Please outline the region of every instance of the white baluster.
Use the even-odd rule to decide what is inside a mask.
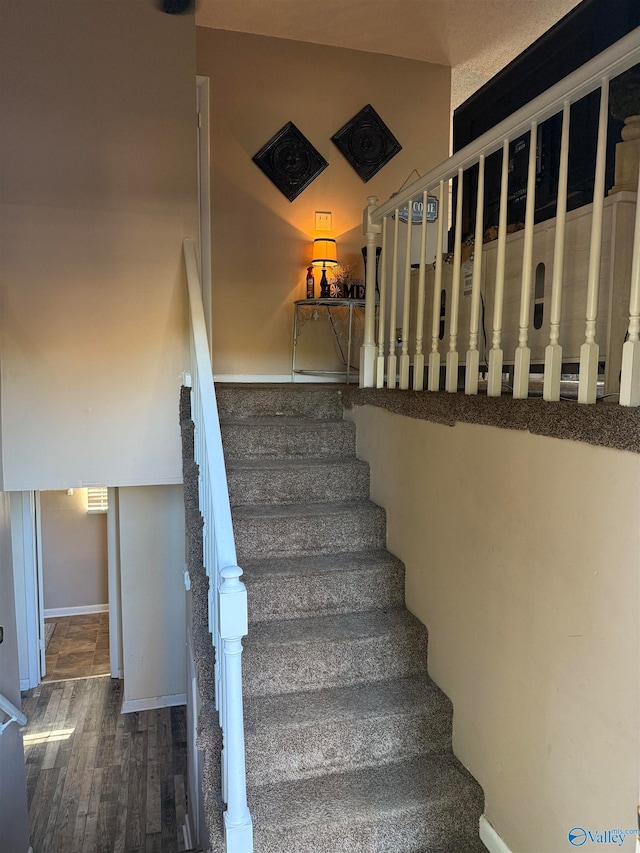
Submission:
[[[396,385],[397,359],[395,347],[396,337],[397,298],[398,284],[398,252],[399,230],[399,210],[397,207],[394,214],[395,218],[394,225],[394,241],[392,263],[392,278],[390,308],[389,329],[389,352],[387,364],[387,387],[393,389]]]
[[[498,236],[495,289],[492,342],[492,347],[489,353],[489,370],[487,390],[487,395],[491,397],[500,397],[502,392],[503,355],[502,344],[502,333],[506,255],[507,219],[509,146],[509,140],[505,139],[503,145]]]
[[[424,372],[425,360],[423,350],[424,320],[425,287],[426,275],[426,258],[427,224],[428,193],[425,189],[423,193],[420,257],[416,327],[416,348],[414,359],[413,390],[423,390],[424,384]]]
[[[384,387],[385,371],[384,365],[385,357],[385,343],[386,299],[387,268],[386,261],[388,216],[384,216],[382,227],[382,250],[380,258],[380,287],[378,323],[378,354],[376,366],[376,385],[379,389]]]
[[[475,395],[478,391],[479,357],[478,342],[479,316],[484,225],[483,219],[484,211],[484,175],[485,157],[481,153],[479,160],[474,248],[469,345],[469,349],[466,356],[465,391],[466,395]]]
[[[560,399],[562,356],[562,347],[559,342],[561,315],[565,241],[569,151],[570,101],[565,101],[563,109],[556,219],[553,272],[550,317],[550,342],[545,351],[545,362],[543,398],[548,401],[556,401]]]
[[[376,270],[376,240],[381,231],[381,226],[372,222],[371,218],[376,209],[377,197],[371,195],[368,199],[368,206],[364,209],[363,224],[363,229],[366,239],[365,299],[365,312],[364,337],[360,352],[360,376],[359,383],[360,387],[373,387],[375,382],[376,347],[375,340],[375,292]]]
[[[528,395],[530,364],[530,349],[528,345],[528,336],[531,296],[534,216],[535,210],[535,186],[537,139],[537,124],[534,120],[531,124],[527,187],[523,255],[519,328],[519,343],[515,355],[514,384],[513,397],[517,399],[525,399]]]
[[[439,341],[440,313],[440,304],[442,284],[443,250],[444,221],[447,217],[446,203],[448,184],[440,179],[439,188],[439,213],[437,229],[436,256],[432,310],[432,334],[431,351],[429,356],[428,391],[438,391],[440,383],[440,364]]]
[[[639,176],[637,197],[631,275],[628,338],[623,346],[620,397],[620,404],[626,406],[640,406],[640,174]]]
[[[227,853],[251,853],[253,846],[252,822],[247,804],[245,766],[245,751],[243,721],[242,676],[242,637],[247,634],[248,629],[246,588],[240,580],[242,570],[236,566],[222,569],[222,583],[220,589],[220,623],[224,661],[223,671],[225,682],[223,688],[225,713],[224,743],[226,762],[226,772],[227,808],[224,814],[224,822]]]
[[[409,375],[410,359],[408,351],[411,292],[411,256],[413,199],[408,200],[408,217],[404,275],[403,308],[402,329],[399,388],[405,391],[409,386]]]
[[[457,350],[457,339],[459,310],[461,259],[462,222],[463,186],[463,168],[458,168],[458,175],[457,200],[452,284],[449,331],[449,348],[446,358],[446,370],[445,391],[456,394],[458,383],[458,372],[459,356]]]
[[[604,197],[607,137],[609,81],[606,77],[602,80],[594,188],[592,221],[588,277],[586,321],[585,343],[581,346],[578,403],[591,404],[596,402],[599,351],[599,347],[595,339],[598,307]]]

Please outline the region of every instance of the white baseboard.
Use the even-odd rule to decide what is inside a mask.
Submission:
[[[292,378],[290,373],[285,374],[214,374],[214,381],[221,383],[285,383],[292,384]],[[344,384],[344,376],[296,374],[295,384],[314,383],[337,383]]]
[[[62,608],[52,608],[44,610],[44,618],[52,618],[68,616],[82,615],[100,613],[109,611],[109,605],[107,604],[77,606]]]
[[[29,679],[25,679],[21,679],[20,682],[20,691],[22,692],[31,689],[31,683]]]
[[[285,374],[214,374],[214,381],[224,383],[291,383],[291,373]]]
[[[122,701],[121,713],[130,713],[182,705],[186,705],[187,701],[186,693],[177,694]]]
[[[480,818],[479,822],[480,838],[487,849],[492,853],[511,853],[510,849],[498,834],[483,814]]]

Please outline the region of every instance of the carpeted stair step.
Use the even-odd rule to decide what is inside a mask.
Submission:
[[[386,535],[385,514],[383,509],[369,501],[357,501],[307,504],[238,507],[232,513],[238,560],[241,567],[247,558],[285,556],[339,552],[350,552],[384,547]]]
[[[392,674],[396,677],[405,677],[426,671],[426,648],[427,632],[423,625],[403,607],[302,619],[277,620],[255,623],[245,641],[243,659],[243,685],[246,696],[261,696],[314,690],[384,680]]]
[[[355,454],[355,427],[353,423],[342,420],[330,420],[314,421],[307,419],[294,419],[255,418],[243,420],[225,420],[220,422],[225,459],[278,458],[304,458],[341,457]]]
[[[369,497],[369,464],[354,458],[329,458],[320,459],[278,459],[228,460],[227,474],[231,507],[255,504],[285,504],[352,500]]]
[[[238,419],[262,417],[284,418],[341,419],[343,415],[342,393],[335,387],[321,385],[267,384],[256,386],[244,384],[217,384],[216,389],[216,396],[221,419]]]
[[[245,706],[245,733],[248,785],[260,785],[315,777],[320,775],[350,771],[383,763],[404,761],[429,752],[448,752],[451,748],[451,705],[446,697],[428,677],[421,675],[406,678],[311,692],[249,698]]]
[[[259,558],[247,559],[242,564],[248,594],[249,624],[270,619],[285,619],[371,610],[388,606],[402,606],[404,602],[404,565],[386,550],[368,550],[354,553],[335,553],[307,556]]]
[[[253,817],[255,848],[260,853],[365,853],[420,853],[475,853],[486,852],[478,837],[478,818],[483,806],[482,792],[479,786],[452,755],[430,755],[405,762],[298,782],[249,788],[249,804]]]

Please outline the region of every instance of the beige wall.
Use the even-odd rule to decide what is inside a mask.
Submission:
[[[119,488],[119,532],[124,679],[124,703],[148,702],[153,708],[157,697],[179,697],[183,703],[186,686],[186,664],[184,507],[182,486]]]
[[[357,408],[358,454],[371,463],[372,498],[388,510],[388,548],[406,562],[408,607],[429,627],[429,673],[454,702],[454,751],[482,785],[486,796],[486,816],[514,853],[557,853],[568,848],[567,831],[578,824],[588,829],[633,828],[636,823],[639,757],[639,680],[640,457],[629,453],[490,427],[460,424],[453,428],[398,416],[372,407]],[[620,849],[603,843],[598,849]]]
[[[405,182],[414,168],[422,173],[448,155],[450,72],[447,67],[391,57],[252,35],[197,28],[198,73],[211,78],[212,247],[213,263],[213,343],[214,369],[217,374],[287,374],[291,366],[292,300],[305,298],[305,270],[309,263],[316,210],[331,210],[339,260],[358,264],[357,277],[362,277],[362,212],[369,194],[385,200]],[[329,163],[329,167],[291,204],[252,161],[252,157],[288,120],[294,123]],[[331,141],[331,136],[368,103],[372,104],[404,148],[366,185]]]
[[[177,408],[179,377],[184,368],[185,301],[180,241],[198,230],[195,145],[195,27],[192,15],[163,15],[155,2],[81,0],[7,0],[1,8],[0,37],[2,207],[0,213],[2,264],[2,412],[4,483],[6,489],[49,489],[92,484],[115,485],[181,481]]]
[[[64,491],[45,491],[40,493],[44,602],[45,610],[75,607],[82,607],[108,604],[107,553],[107,513],[87,513],[87,489],[74,489],[71,495]]]
[[[24,754],[22,739],[19,726],[13,723],[5,730],[0,739],[0,850],[7,853],[26,853],[29,844]],[[20,709],[21,704],[12,562],[11,534],[8,495],[0,493],[0,624],[4,629],[4,640],[0,646],[0,692]],[[0,722],[5,723],[6,717],[0,711]]]

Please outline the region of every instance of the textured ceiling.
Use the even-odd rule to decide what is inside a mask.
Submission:
[[[576,5],[580,0],[321,0],[198,0],[196,18],[197,25],[385,54],[452,66],[452,108],[456,107]]]

